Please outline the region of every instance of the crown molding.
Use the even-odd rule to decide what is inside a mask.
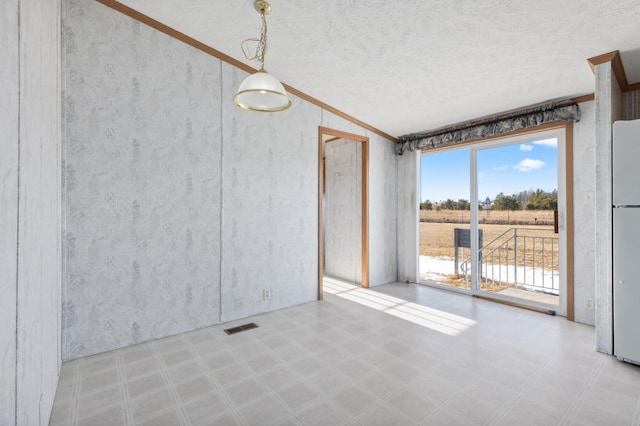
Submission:
[[[589,65],[595,74],[595,66],[609,62],[610,62],[617,81],[622,92],[627,92],[636,90],[640,90],[640,83],[629,84],[626,75],[618,49],[614,51],[610,52],[587,59]]]
[[[579,96],[572,98],[571,99],[573,102],[578,103],[586,102],[595,100],[595,95],[594,93],[590,93],[585,95]]]

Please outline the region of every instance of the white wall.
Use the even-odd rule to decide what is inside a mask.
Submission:
[[[418,226],[419,214],[419,164],[420,152],[406,152],[398,158],[398,211],[397,215],[398,219],[397,231],[398,261],[398,280],[403,282],[407,281],[412,282],[418,282],[418,270],[419,230]]]
[[[365,136],[366,130],[293,96],[293,107],[276,115],[239,110],[231,100],[246,73],[90,0],[67,0],[64,20],[65,96],[65,224],[64,359],[73,359],[177,333],[310,301],[317,299],[318,223],[318,125]],[[373,149],[383,170],[371,169],[371,174],[387,174],[386,150]],[[395,194],[386,189],[380,197],[388,197],[395,212]],[[263,289],[271,289],[272,299],[263,300]],[[395,237],[391,246],[381,250],[395,253]],[[373,143],[392,145],[389,141],[377,140]],[[385,235],[378,243],[389,244]],[[377,202],[381,209],[389,207],[384,203]]]
[[[398,276],[397,248],[398,204],[398,158],[395,152],[395,143],[369,132],[370,143],[369,156],[369,230],[370,250],[369,254],[370,274],[370,287],[396,281]]]
[[[0,42],[3,59],[0,69],[0,83],[2,90],[0,105],[1,156],[0,161],[0,204],[0,232],[2,239],[0,246],[0,287],[2,294],[0,301],[0,424],[47,425],[53,403],[60,365],[61,198],[60,77],[60,3],[56,1],[44,3],[10,1],[4,3],[1,21],[4,36]]]
[[[623,93],[623,120],[631,120],[640,119],[640,90],[631,91]]]
[[[292,107],[284,112],[269,114],[245,111],[235,106],[231,100],[246,74],[223,62],[222,97],[216,100],[221,104],[223,119],[222,148],[223,152],[222,205],[221,297],[222,321],[228,321],[317,299],[318,249],[318,166],[318,127],[321,115],[321,109],[294,96]],[[262,300],[264,288],[271,288],[272,296],[271,300]]]
[[[594,202],[595,192],[595,101],[580,103],[581,115],[581,121],[574,124],[573,159],[574,227],[574,311],[575,321],[591,325],[595,325],[595,309],[587,307],[587,301],[595,301],[595,258],[596,248],[594,244],[595,238],[595,206]]]
[[[19,107],[19,59],[20,53],[18,0],[7,0],[0,15],[0,27],[3,33],[0,39],[0,52],[3,52],[3,59],[0,64],[0,136],[0,229],[0,294],[0,353],[0,425],[12,424],[15,418],[16,348],[16,275],[17,261],[18,201]]]
[[[595,66],[596,84],[595,117],[595,132],[596,136],[595,153],[595,238],[594,243],[596,248],[595,261],[595,305],[596,349],[601,352],[611,354],[613,350],[613,331],[612,256],[612,122],[622,118],[622,95],[613,71],[611,61]]]
[[[65,192],[66,196],[65,229],[64,359],[70,359],[214,324],[220,321],[220,245],[222,159],[220,102],[211,101],[221,97],[221,66],[219,62],[97,3],[83,0],[66,2],[64,22],[65,86]]]

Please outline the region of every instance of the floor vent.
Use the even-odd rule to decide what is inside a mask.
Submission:
[[[258,325],[254,323],[250,323],[246,324],[223,330],[229,335],[230,335],[249,330],[256,328],[258,328]]]

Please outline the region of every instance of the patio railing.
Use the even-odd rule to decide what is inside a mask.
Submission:
[[[515,287],[552,294],[559,295],[559,256],[558,237],[553,231],[530,228],[510,228],[483,247],[479,251],[480,285],[491,291],[504,287]],[[460,270],[468,277],[472,260],[468,257],[460,266]]]

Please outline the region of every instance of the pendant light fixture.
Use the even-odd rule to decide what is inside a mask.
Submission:
[[[283,86],[279,80],[267,73],[264,67],[264,58],[267,47],[267,30],[266,15],[270,14],[272,10],[269,2],[258,0],[254,4],[254,8],[260,13],[262,20],[262,26],[260,39],[247,39],[242,42],[241,47],[244,54],[247,59],[260,61],[261,67],[257,72],[249,76],[242,82],[234,99],[235,104],[245,109],[257,111],[274,112],[285,110],[291,106],[291,102]],[[255,54],[251,55],[247,53],[246,47],[248,42],[258,42]]]

